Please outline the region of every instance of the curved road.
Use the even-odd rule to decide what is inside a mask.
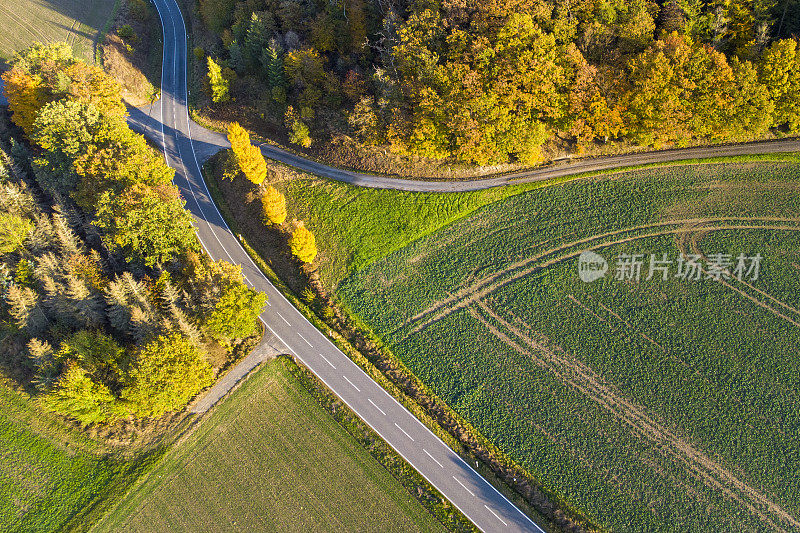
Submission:
[[[363,187],[421,192],[465,192],[503,186],[528,183],[590,172],[621,169],[641,165],[723,157],[800,152],[800,138],[792,138],[744,143],[653,151],[562,161],[530,170],[459,181],[439,181],[375,175],[333,167],[302,157],[276,146],[265,144],[260,145],[262,153],[266,157],[315,175]],[[225,135],[203,128],[192,121],[192,130],[199,145],[198,156],[202,162],[217,151],[231,147]],[[157,104],[151,107],[130,110],[129,122],[131,127],[152,137],[159,126]]]
[[[285,345],[286,349],[304,364],[482,531],[543,531],[513,505],[346,356],[283,297],[262,274],[228,228],[212,200],[201,175],[199,161],[211,148],[201,132],[190,123],[187,107],[187,35],[182,16],[175,0],[154,0],[162,21],[164,36],[164,52],[162,72],[162,98],[155,110],[157,124],[149,124],[149,133],[154,134],[163,148],[167,162],[176,169],[175,181],[194,216],[199,238],[211,257],[241,264],[246,281],[267,294],[270,302],[260,317],[267,328]],[[196,142],[192,136],[196,133],[203,137]]]
[[[685,160],[732,156],[795,152],[800,151],[800,138],[777,140],[738,144],[657,151],[582,159],[567,163],[559,163],[530,170],[467,180],[451,181],[432,181],[373,175],[335,168],[303,158],[277,147],[265,144],[260,145],[262,152],[265,156],[313,174],[359,186],[422,192],[464,192],[502,186],[527,183],[589,172],[608,170],[641,165]]]
[[[273,145],[261,144],[260,148],[264,156],[312,174],[358,186],[375,188],[422,192],[463,192],[516,184],[522,184],[590,172],[619,169],[641,165],[723,157],[800,152],[800,137],[783,139],[644,152],[562,161],[530,170],[457,181],[435,181],[376,175],[332,167],[300,156]],[[225,135],[204,128],[191,121],[198,149],[198,157],[203,161],[221,149],[231,147]],[[159,126],[157,104],[148,108],[132,109],[129,122],[132,127],[153,138]]]

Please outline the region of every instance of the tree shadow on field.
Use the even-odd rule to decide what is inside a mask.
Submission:
[[[53,25],[58,27],[68,32],[69,34],[78,35],[87,39],[94,42],[97,36],[97,32],[91,34],[87,32],[78,30],[77,28],[73,27],[65,26],[67,25],[57,23]],[[97,31],[100,32],[99,28]]]
[[[113,12],[114,0],[99,0],[92,2],[88,2],[85,0],[38,0],[36,3],[40,6],[74,20],[77,22],[98,32],[102,31],[104,26]],[[76,24],[71,27],[61,26],[65,29],[74,33],[79,34],[93,40],[94,36],[81,32],[75,31]],[[106,15],[102,16],[105,11]]]

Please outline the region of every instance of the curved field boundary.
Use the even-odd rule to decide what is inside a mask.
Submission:
[[[334,167],[313,160],[280,147],[268,144],[260,144],[263,156],[312,174],[357,186],[419,192],[465,192],[505,186],[568,178],[586,174],[648,166],[687,163],[708,159],[721,159],[746,156],[790,154],[800,151],[800,138],[790,138],[735,144],[640,152],[611,156],[601,156],[560,163],[511,173],[489,175],[479,178],[455,181],[423,179],[372,174]]]
[[[266,158],[310,174],[360,187],[417,192],[466,192],[506,186],[548,181],[561,182],[598,173],[631,170],[644,167],[686,164],[726,162],[732,158],[759,156],[773,156],[777,159],[800,152],[800,138],[787,138],[736,144],[642,152],[611,156],[603,156],[571,160],[506,174],[491,174],[480,178],[452,181],[372,174],[331,166],[295,153],[285,148],[265,143],[256,144]],[[159,140],[161,123],[158,118],[159,101],[150,106],[130,109],[128,122],[132,129],[155,141]],[[204,161],[220,150],[231,147],[225,134],[192,122],[193,135],[203,142],[199,150],[200,162]]]

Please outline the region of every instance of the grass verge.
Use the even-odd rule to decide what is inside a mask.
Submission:
[[[145,0],[121,0],[122,6],[98,43],[98,55],[102,62],[104,69],[123,87],[122,96],[127,105],[142,106],[150,104],[160,97],[160,85],[163,41],[160,20],[153,4]]]
[[[291,215],[305,221],[314,232],[320,247],[320,275],[326,287],[336,290],[341,280],[353,273],[425,236],[433,233],[485,206],[522,193],[580,180],[612,176],[623,177],[633,171],[658,171],[667,165],[648,165],[611,172],[593,172],[527,184],[462,193],[420,193],[363,188],[323,179],[309,178],[286,181],[276,184],[286,195]],[[685,162],[668,168],[680,168],[697,164],[717,164],[763,162],[794,162],[800,160],[798,154],[776,154]]]
[[[122,4],[123,0],[115,0],[111,13],[102,28],[98,33],[94,41],[94,60],[96,64],[103,65],[103,54],[100,46],[105,40],[107,35],[113,24],[119,12],[120,7]]]
[[[470,464],[496,488],[542,526],[550,528],[557,523],[558,527],[577,531],[587,529],[585,519],[556,494],[543,492],[532,474],[523,471],[439,399],[396,358],[382,347],[377,339],[355,326],[349,318],[338,315],[324,321],[316,311],[298,298],[295,292],[273,270],[273,265],[286,270],[286,261],[274,261],[268,264],[243,235],[238,218],[234,216],[217,180],[209,170],[215,166],[212,160],[204,166],[204,177],[213,198],[230,228],[238,237],[244,248],[266,276],[306,317],[316,327],[327,334],[332,341],[373,379],[397,399],[425,425]],[[419,483],[428,484],[420,475]],[[292,284],[297,285],[297,279],[291,279]],[[333,306],[336,314],[341,310]],[[342,321],[349,325],[343,327]]]

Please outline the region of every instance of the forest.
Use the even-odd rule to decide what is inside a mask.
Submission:
[[[84,425],[107,424],[129,417],[156,417],[181,409],[201,390],[212,383],[221,365],[210,353],[229,357],[244,339],[258,333],[256,321],[267,296],[245,286],[239,267],[203,255],[190,216],[172,180],[174,172],[145,140],[127,127],[119,85],[98,67],[76,60],[68,44],[36,44],[18,55],[3,77],[13,126],[3,121],[0,149],[0,297],[0,364],[4,373],[30,392],[44,407]]]
[[[285,120],[291,142],[308,147],[315,132],[329,131],[343,112],[348,133],[368,145],[384,145],[399,153],[485,165],[515,160],[529,165],[541,161],[543,145],[561,146],[576,154],[615,143],[623,149],[639,146],[655,148],[796,134],[800,127],[800,52],[796,35],[800,30],[800,3],[796,0],[493,0],[337,0],[329,2],[318,0],[198,0],[200,16],[218,38],[218,44],[207,51],[210,81],[216,103],[233,98],[246,105],[267,104]]]

